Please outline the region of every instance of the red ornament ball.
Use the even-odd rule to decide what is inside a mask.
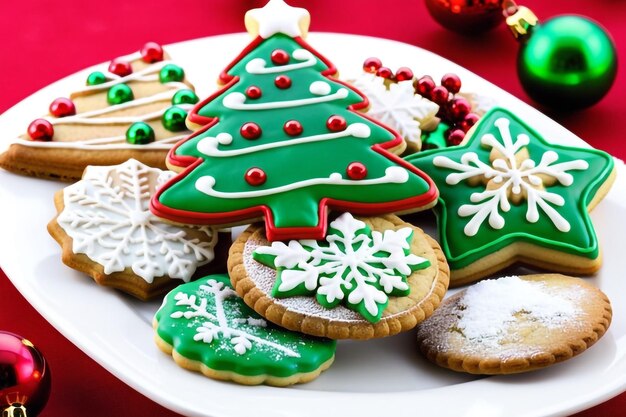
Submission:
[[[397,69],[395,76],[395,80],[399,82],[400,81],[412,80],[414,76],[413,72],[410,68],[406,67],[401,67]]]
[[[331,115],[327,120],[326,125],[329,130],[333,132],[337,132],[345,130],[347,127],[347,123],[344,117],[337,115]]]
[[[445,87],[450,93],[455,94],[459,92],[461,88],[461,81],[458,75],[450,73],[443,75],[441,81],[441,85]]]
[[[461,129],[456,128],[449,131],[447,138],[447,141],[448,145],[455,146],[460,144],[463,140],[465,136],[465,132]]]
[[[35,119],[28,127],[28,134],[31,140],[36,141],[51,141],[53,137],[54,133],[54,129],[52,124],[48,120],[44,119]]]
[[[252,140],[258,139],[261,135],[262,131],[259,125],[253,122],[248,122],[243,124],[240,130],[240,133],[245,139]]]
[[[289,62],[290,58],[289,54],[284,50],[280,49],[275,49],[271,54],[271,61],[276,65],[285,65]]]
[[[394,78],[393,77],[393,73],[390,68],[386,67],[381,67],[376,71],[376,75],[383,78],[388,79]]]
[[[58,118],[75,115],[76,113],[76,108],[73,102],[67,98],[61,97],[56,99],[51,103],[49,107],[49,111],[51,115]]]
[[[164,53],[163,49],[159,43],[153,42],[147,42],[140,51],[141,57],[142,60],[147,63],[153,63],[162,61],[164,58]]]
[[[280,75],[276,77],[274,82],[275,82],[276,87],[280,88],[281,89],[287,89],[291,86],[292,82],[290,78],[288,76],[284,75]]]
[[[478,115],[474,113],[468,113],[464,118],[459,124],[458,127],[462,129],[465,132],[469,132],[470,128],[474,126],[479,119]]]
[[[378,58],[374,57],[370,57],[365,60],[363,64],[363,69],[365,72],[372,73],[376,73],[382,66],[382,61]]]
[[[347,166],[346,172],[349,178],[355,180],[360,180],[364,179],[367,175],[367,169],[363,163],[357,162],[352,162]]]
[[[448,101],[449,97],[449,93],[447,89],[445,87],[441,86],[435,86],[431,92],[430,99],[440,106],[444,106]]]
[[[284,124],[283,128],[286,133],[291,136],[296,136],[300,135],[303,131],[303,129],[302,125],[299,121],[295,120],[289,120]]]
[[[262,169],[257,167],[253,167],[248,170],[245,175],[245,181],[249,184],[253,186],[259,186],[265,183],[267,179],[267,175]]]
[[[45,359],[36,347],[29,341],[12,333],[0,331],[0,412],[5,411],[9,415],[34,417],[39,414],[48,401],[51,385],[51,375]],[[15,410],[13,415],[9,410]]]
[[[502,14],[502,6],[503,0],[426,0],[426,6],[433,19],[447,29],[464,34],[475,34],[488,31],[498,25],[504,20]]]
[[[251,99],[255,100],[261,97],[262,95],[262,90],[257,86],[252,86],[248,87],[245,92],[246,96]]]
[[[470,113],[471,109],[471,105],[469,103],[466,99],[461,97],[457,97],[450,101],[448,107],[448,114],[453,121],[462,121],[466,115]]]
[[[429,76],[424,76],[417,80],[415,84],[415,88],[416,92],[426,98],[430,98],[432,90],[437,86],[433,79]]]
[[[109,64],[108,71],[121,77],[129,76],[132,72],[132,68],[130,63],[116,59]]]

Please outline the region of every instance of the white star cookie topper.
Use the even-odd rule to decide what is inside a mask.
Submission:
[[[266,39],[277,33],[282,33],[292,37],[306,37],[310,23],[310,15],[307,9],[291,7],[282,0],[270,0],[264,7],[250,10],[245,14],[245,25],[248,32],[254,37],[258,35]]]

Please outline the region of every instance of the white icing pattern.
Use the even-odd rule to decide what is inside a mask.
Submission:
[[[251,60],[246,64],[245,68],[248,73],[262,75],[262,74],[283,73],[310,67],[315,65],[317,61],[314,55],[309,51],[305,49],[297,49],[292,53],[292,57],[299,62],[291,64],[267,67],[266,68],[267,62],[262,58],[256,58]]]
[[[262,197],[317,185],[344,185],[359,186],[394,183],[404,183],[408,181],[409,175],[406,169],[397,166],[387,167],[384,177],[360,180],[352,180],[344,179],[340,173],[332,173],[328,178],[315,178],[292,183],[282,186],[261,190],[237,192],[222,192],[215,189],[216,181],[214,177],[210,176],[202,176],[196,181],[195,186],[197,190],[210,196],[225,199],[233,199]]]
[[[411,265],[424,264],[427,260],[411,253],[405,255],[405,250],[410,249],[410,239],[413,230],[407,227],[397,230],[387,230],[383,233],[377,231],[365,232],[366,226],[364,222],[356,219],[349,213],[344,213],[330,224],[331,231],[326,237],[326,241],[321,246],[316,240],[291,240],[286,244],[279,241],[273,242],[271,246],[263,246],[256,249],[256,254],[276,256],[273,262],[276,268],[282,268],[277,293],[286,293],[303,284],[307,291],[313,291],[331,304],[344,299],[344,291],[348,292],[347,302],[351,305],[363,304],[368,313],[375,317],[379,312],[380,305],[387,303],[389,294],[396,290],[407,291],[409,287],[405,278],[412,273]]]
[[[408,80],[390,84],[388,88],[384,83],[384,78],[369,73],[365,73],[352,82],[369,99],[370,105],[367,114],[399,132],[404,139],[421,147],[421,126],[434,119],[439,109],[437,104],[415,93],[412,81]]]
[[[309,12],[305,9],[292,7],[288,5],[282,0],[270,0],[264,7],[250,10],[246,14],[246,26],[250,32],[250,28],[249,21],[254,21],[258,26],[258,33],[262,38],[266,39],[277,33],[282,33],[292,37],[302,36],[303,24],[307,25],[304,30],[308,30]]]
[[[161,84],[167,90],[149,96],[91,111],[59,118],[49,116],[43,117],[54,126],[61,125],[127,125],[140,121],[145,122],[159,120],[171,105],[171,100],[178,91],[191,88],[186,84],[181,82],[169,82]],[[16,143],[29,147],[109,150],[114,149],[154,149],[168,150],[177,142],[187,136],[187,134],[173,136],[161,139],[157,137],[155,142],[139,145],[127,143],[125,133],[118,136],[71,141],[36,141],[17,139]],[[145,83],[159,81],[159,71],[172,61],[160,61],[124,77],[108,72],[104,75],[109,81],[102,84],[87,86],[72,94],[106,91],[114,85],[131,82]],[[164,100],[169,101],[160,110],[138,115],[106,116],[117,112],[122,112],[145,105],[149,105]],[[139,52],[120,59],[127,61],[137,60],[141,57]],[[194,106],[189,104],[176,105],[188,111]]]
[[[157,187],[173,177],[174,173],[149,167],[131,158],[121,165],[110,167],[88,166],[82,180],[64,189],[64,208],[56,220],[73,241],[73,252],[85,254],[93,261],[103,266],[105,274],[110,274],[131,268],[134,273],[150,284],[156,277],[167,276],[188,282],[197,267],[213,261],[217,234],[209,227],[175,226],[156,217],[149,211],[149,202]],[[187,235],[193,229],[202,236],[202,240]]]
[[[334,93],[316,97],[301,99],[251,104],[245,104],[246,97],[243,93],[235,92],[230,93],[224,97],[222,103],[224,107],[234,110],[243,110],[247,111],[260,110],[269,110],[285,108],[290,108],[311,105],[338,100],[345,99],[349,93],[348,89],[342,87]]]
[[[499,118],[494,123],[500,133],[501,141],[491,134],[485,134],[481,139],[481,144],[492,149],[492,156],[495,151],[498,155],[489,165],[479,159],[477,153],[469,152],[462,155],[460,162],[456,162],[445,156],[438,156],[433,159],[433,164],[438,167],[451,169],[458,172],[449,174],[446,178],[446,184],[453,185],[468,179],[475,179],[487,181],[484,191],[471,194],[470,203],[462,205],[457,212],[460,217],[472,217],[465,227],[463,232],[468,236],[474,236],[487,218],[490,226],[495,229],[502,229],[505,225],[505,220],[499,212],[508,212],[511,207],[511,199],[515,201],[525,200],[527,205],[526,220],[531,223],[536,223],[541,216],[539,208],[560,232],[569,232],[571,225],[553,206],[560,207],[565,206],[565,200],[558,194],[547,191],[544,187],[555,181],[566,187],[573,185],[573,176],[567,171],[574,170],[586,170],[589,166],[587,162],[581,159],[555,164],[560,155],[553,151],[544,152],[538,164],[528,156],[525,148],[531,140],[526,134],[519,134],[514,142],[509,129],[510,121],[505,118]]]
[[[175,293],[176,306],[188,306],[186,311],[177,311],[171,314],[170,318],[191,320],[197,318],[204,319],[199,326],[195,328],[194,340],[209,344],[220,339],[229,340],[234,351],[240,355],[246,354],[252,347],[254,343],[277,350],[289,357],[301,357],[297,352],[287,347],[255,335],[251,331],[246,331],[246,327],[267,327],[267,322],[263,319],[259,319],[251,317],[231,317],[239,311],[232,309],[226,312],[224,306],[224,300],[231,297],[235,298],[239,297],[234,290],[213,279],[209,279],[206,284],[199,287],[206,296],[199,299],[194,294],[190,295],[183,292]],[[207,297],[212,298],[211,308],[212,312],[209,312],[209,305]]]

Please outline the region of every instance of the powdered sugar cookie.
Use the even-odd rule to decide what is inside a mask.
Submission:
[[[611,322],[612,312],[609,300],[601,291],[581,279],[554,274],[512,276],[478,283],[444,301],[439,309],[418,328],[418,341],[421,350],[429,360],[439,365],[456,371],[477,374],[508,374],[536,370],[568,359],[584,351],[604,335]]]
[[[0,166],[12,172],[44,178],[72,181],[79,180],[86,165],[115,165],[132,158],[154,167],[165,168],[165,157],[169,149],[179,140],[191,133],[185,126],[186,114],[198,100],[190,83],[186,80],[183,68],[175,64],[158,44],[149,42],[139,52],[112,60],[107,70],[94,71],[86,78],[86,84],[69,94],[69,98],[57,98],[49,105],[50,114],[31,123],[26,133],[13,141],[6,152],[0,155]]]
[[[165,222],[151,214],[148,208],[150,199],[155,190],[175,174],[171,172],[149,167],[132,159],[118,166],[102,167],[88,166],[82,180],[58,192],[54,197],[58,215],[48,225],[49,232],[63,248],[62,260],[66,265],[90,275],[101,285],[117,288],[144,300],[163,293],[181,281],[188,282],[197,268],[214,260],[217,232],[209,227],[177,226]]]
[[[441,244],[451,269],[451,285],[456,286],[480,279],[517,262],[521,262],[551,271],[573,274],[592,274],[601,267],[601,255],[598,239],[588,213],[599,203],[609,190],[615,178],[615,166],[612,156],[595,149],[551,144],[524,122],[508,110],[495,107],[478,122],[466,143],[460,146],[410,155],[407,160],[429,174],[435,182],[440,192],[439,204],[435,207]]]
[[[262,225],[253,225],[240,235],[230,250],[228,269],[234,286],[246,303],[267,319],[286,328],[317,336],[339,339],[365,339],[388,336],[411,329],[431,314],[439,304],[447,288],[448,280],[448,267],[437,243],[417,228],[413,227],[392,215],[374,218],[354,218],[350,213],[344,213],[330,223],[327,237],[321,241],[307,240],[268,243]]]
[[[201,372],[208,377],[250,385],[264,384],[284,386],[311,381],[330,366],[334,358],[336,342],[326,339],[318,339],[285,330],[269,323],[247,306],[232,288],[227,275],[212,275],[193,282],[181,285],[167,295],[162,306],[156,314],[153,322],[156,343],[165,352],[172,355],[177,364],[187,369]]]

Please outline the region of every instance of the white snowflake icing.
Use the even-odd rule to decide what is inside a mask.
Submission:
[[[475,179],[486,183],[484,191],[472,193],[470,197],[470,204],[463,204],[458,211],[460,217],[472,217],[465,227],[463,232],[468,236],[474,236],[487,218],[490,226],[496,230],[505,227],[505,220],[499,212],[509,212],[512,203],[527,201],[526,220],[531,223],[536,223],[541,216],[539,208],[560,232],[570,231],[570,223],[552,206],[563,207],[566,201],[558,194],[547,191],[544,187],[557,181],[564,186],[572,186],[574,178],[568,171],[573,170],[586,170],[589,166],[587,162],[581,159],[556,164],[559,157],[557,153],[550,150],[543,153],[538,164],[530,158],[525,148],[531,142],[527,134],[520,134],[513,140],[509,127],[510,121],[505,118],[498,118],[494,123],[500,133],[501,141],[491,134],[485,134],[481,139],[481,144],[492,149],[490,165],[480,160],[476,153],[468,152],[462,155],[460,162],[456,162],[445,156],[438,156],[433,159],[434,166],[455,170],[459,172],[449,174],[446,178],[446,184],[455,185],[462,181]]]
[[[213,248],[216,243],[217,235],[213,229],[207,227],[175,226],[159,219],[149,211],[150,198],[157,188],[174,175],[174,173],[152,168],[132,159],[120,165],[111,167],[90,166],[86,170],[82,180],[64,189],[64,208],[56,220],[73,241],[73,252],[85,254],[92,260],[102,265],[106,275],[129,268],[148,283],[153,282],[154,278],[166,275],[187,282],[198,267],[211,261],[214,257]]]
[[[388,295],[396,290],[405,291],[409,289],[406,278],[416,268],[429,262],[424,258],[409,253],[412,229],[387,230],[383,233],[376,231],[366,232],[366,223],[354,218],[350,213],[345,213],[329,224],[330,228],[338,231],[327,234],[326,241],[321,243],[314,240],[292,240],[286,244],[279,241],[273,242],[271,246],[263,246],[256,249],[255,254],[276,256],[272,265],[277,268],[285,268],[281,271],[279,284],[276,288],[279,294],[286,293],[301,285],[325,299],[330,305],[344,299],[344,288],[348,293],[348,307],[362,303],[369,315],[377,317],[381,305],[387,305]]]
[[[432,123],[439,109],[437,104],[415,93],[412,81],[408,80],[390,84],[388,88],[384,83],[384,78],[369,73],[364,73],[352,83],[368,98],[370,105],[367,114],[396,130],[404,137],[406,141],[413,144],[419,149],[421,145],[421,127],[428,123],[433,129]]]
[[[188,310],[171,312],[170,317],[176,319],[201,320],[193,322],[199,324],[195,329],[196,333],[193,337],[195,341],[209,344],[219,340],[228,341],[235,352],[240,355],[244,355],[256,344],[278,351],[287,356],[294,357],[301,357],[298,353],[290,348],[258,336],[250,332],[250,327],[263,328],[267,327],[267,322],[263,319],[251,317],[232,317],[239,312],[237,308],[225,311],[224,301],[229,298],[240,298],[233,289],[214,279],[210,279],[204,284],[199,287],[201,295],[207,295],[199,298],[194,294],[188,294],[181,291],[175,294],[176,306],[185,306]],[[211,304],[207,297],[213,298]]]

